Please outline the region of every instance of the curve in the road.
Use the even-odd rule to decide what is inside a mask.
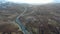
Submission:
[[[16,20],[16,22],[22,30],[23,33],[26,34],[32,34],[32,32],[28,33],[28,30],[27,32],[26,28],[22,23],[19,18],[21,17],[17,17]]]

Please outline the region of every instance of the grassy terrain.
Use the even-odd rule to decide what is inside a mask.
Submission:
[[[45,5],[29,5],[29,4],[16,4],[16,3],[9,3],[9,2],[8,3],[2,3],[2,4],[0,4],[0,29],[4,26],[5,28],[3,28],[5,31],[6,27],[13,28],[14,27],[14,29],[19,28],[19,26],[16,24],[15,20],[18,15],[21,15],[25,11],[25,8],[26,8],[26,12],[20,18],[24,26],[25,25],[27,27],[26,29],[28,30],[29,32],[32,31],[33,32],[33,34],[42,34],[42,31],[41,30],[43,30],[45,34],[58,34],[58,32],[60,31],[60,3],[51,3],[51,4],[45,4]],[[21,29],[20,29],[21,32]],[[9,25],[10,24],[10,25]],[[5,26],[4,25],[5,25]],[[8,28],[7,28],[8,29]],[[12,30],[12,29],[11,29]]]

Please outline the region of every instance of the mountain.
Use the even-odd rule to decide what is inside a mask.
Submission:
[[[29,14],[22,16],[21,20],[24,25],[26,26],[28,31],[32,31],[33,33],[34,34],[41,34],[45,32],[45,34],[59,34],[60,28],[60,20],[59,22],[60,18],[60,3],[48,3],[50,4],[39,5],[35,5],[31,6],[33,7],[33,13],[29,13],[31,14],[27,13]],[[38,31],[38,32],[37,33],[37,31]],[[42,31],[43,31],[43,32],[42,33]]]
[[[11,24],[13,23],[13,25],[15,24],[16,26],[18,29],[18,25],[16,25],[15,22],[16,24],[15,20],[18,15],[22,14],[22,11],[23,13],[26,8],[26,12],[23,14],[24,15],[20,17],[20,19],[23,24],[24,25],[28,28],[25,28],[29,31],[32,31],[33,33],[34,34],[39,34],[37,33],[41,34],[43,34],[39,32],[43,32],[41,31],[45,32],[45,34],[58,34],[60,30],[60,3],[52,3],[41,5],[32,5],[23,3],[19,4],[15,3],[7,2],[5,3],[1,3],[0,6],[0,24],[4,24],[3,23],[7,26],[5,23],[10,23],[8,24],[12,23]],[[12,26],[13,27],[15,26]],[[49,33],[47,33],[47,32],[48,32]]]
[[[16,33],[21,33],[22,34],[21,28],[20,30],[18,26],[18,25],[15,21],[16,17],[22,13],[25,9],[26,8],[31,9],[29,7],[31,6],[27,4],[20,4],[8,2],[4,3],[1,3],[0,6],[0,31],[3,32],[8,32],[8,31],[12,32],[16,31],[15,32],[19,30],[20,31]]]

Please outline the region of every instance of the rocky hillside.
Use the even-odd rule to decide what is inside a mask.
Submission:
[[[51,4],[45,4],[45,5],[29,5],[29,4],[17,4],[17,3],[10,3],[10,2],[7,2],[7,3],[2,3],[2,4],[0,4],[0,24],[4,25],[5,24],[5,26],[7,26],[6,24],[6,22],[7,24],[12,24],[13,23],[13,25],[11,27],[14,27],[15,26],[15,20],[17,16],[24,12],[25,9],[26,9],[26,12],[24,13],[24,16],[21,16],[20,19],[24,25],[27,27],[26,29],[27,29],[28,31],[32,31],[33,32],[33,34],[42,34],[42,32],[44,33],[45,32],[45,34],[59,34],[60,32],[59,32],[60,31],[60,3],[51,3]],[[18,25],[17,24],[15,28],[17,28],[18,29]],[[14,26],[13,26],[14,25]],[[9,27],[9,26],[8,27]],[[6,28],[5,28],[6,29]]]
[[[16,24],[15,20],[17,16],[21,14],[25,9],[26,8],[30,9],[28,10],[33,10],[29,8],[31,6],[27,4],[19,4],[8,2],[5,3],[1,3],[0,6],[0,31],[2,32],[6,32],[11,31],[9,32],[13,31],[11,32],[16,31],[20,31],[22,34],[21,29],[19,30],[18,24]],[[17,32],[17,34],[18,34],[18,33]]]
[[[22,19],[21,20],[23,24],[26,24],[24,25],[28,28],[26,29],[33,32],[33,34],[41,34],[45,32],[45,34],[60,34],[59,30],[60,32],[60,3],[54,3],[56,4],[53,3],[51,4],[39,5],[33,6],[33,11],[35,11],[31,14],[32,13],[29,14],[28,12],[28,15],[26,15],[22,16]]]

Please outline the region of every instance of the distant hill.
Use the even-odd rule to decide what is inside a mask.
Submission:
[[[7,2],[5,3],[0,4],[0,15],[3,16],[8,17],[6,16],[11,17],[12,17],[12,14],[14,16],[15,14],[15,17],[19,14],[25,10],[25,8],[28,8],[30,6],[27,4],[19,4]]]

